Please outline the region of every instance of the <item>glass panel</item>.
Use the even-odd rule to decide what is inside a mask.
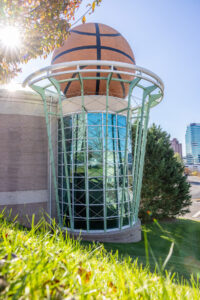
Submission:
[[[117,209],[116,204],[117,206],[118,201],[117,190],[112,190],[114,191],[107,191],[106,194],[106,200],[107,206],[111,206],[111,205]]]
[[[88,162],[90,169],[93,165],[94,168],[96,168],[96,165],[102,163],[103,161],[103,156],[101,151],[95,151],[91,152],[88,152]]]
[[[62,134],[61,130],[58,130],[58,141],[61,141],[62,139]]]
[[[76,219],[75,217],[74,224],[74,228],[77,229],[86,230],[87,228],[86,220],[82,219]]]
[[[116,127],[108,126],[104,126],[104,140],[106,137],[106,128],[108,128],[108,138],[116,138],[117,136],[116,131]]]
[[[122,128],[118,127],[118,138],[121,139],[125,139],[126,137],[126,127]]]
[[[89,203],[92,204],[98,204],[103,205],[104,201],[103,191],[89,191]]]
[[[62,201],[62,189],[58,189],[58,192],[59,200]]]
[[[66,116],[62,119],[64,119],[64,127],[72,127],[72,117],[70,116]]]
[[[104,214],[104,206],[102,205],[90,205],[89,209],[89,213],[90,219],[93,218],[103,218]]]
[[[116,115],[112,114],[108,114],[108,124],[106,124],[106,113],[103,113],[103,125],[117,126],[116,125]]]
[[[115,139],[108,139],[107,142],[107,150],[109,151],[113,151],[111,152],[116,151],[117,151],[117,140]],[[106,149],[106,141],[104,144],[104,152]]]
[[[97,164],[99,165],[91,166],[93,167],[88,166],[88,176],[91,177],[96,177],[101,176],[99,177],[103,176],[103,165],[101,164]]]
[[[74,152],[74,164],[83,164],[84,162],[84,152]]]
[[[67,153],[68,152],[72,151],[72,140],[68,140],[65,142],[66,148]]]
[[[124,116],[117,116],[117,126],[124,127],[126,126],[126,117]]]
[[[102,178],[100,177],[96,177],[98,178],[92,177],[94,178],[90,178],[89,181],[89,189],[92,190],[103,190],[103,176]],[[102,191],[101,192],[102,194]]]
[[[116,165],[110,164],[108,164],[107,167],[107,174],[108,178],[109,176],[113,177],[111,176],[116,176],[117,171],[116,170]]]
[[[68,193],[66,189],[63,189],[63,203],[68,204]],[[72,192],[70,192],[70,197],[72,197]],[[64,179],[63,182],[65,181]],[[71,186],[70,187],[71,189]]]
[[[85,177],[85,169],[84,164],[79,164],[81,165],[75,165],[74,168],[74,177]]]
[[[63,185],[62,178],[63,177],[58,177],[58,189],[61,188],[62,188],[62,183]]]
[[[65,139],[72,139],[72,128],[65,128],[64,132],[65,136]]]
[[[118,215],[118,205],[116,204],[112,204],[114,205],[108,205],[107,208],[107,217],[117,217]]]
[[[85,190],[85,176],[83,177],[75,177],[74,180],[74,189],[77,190]]]
[[[104,221],[100,219],[99,220],[97,219],[95,220],[90,220],[90,230],[103,230],[104,228]]]
[[[117,189],[117,177],[107,177],[107,189]],[[115,169],[115,166],[114,167]]]
[[[110,219],[111,218],[107,219],[107,227],[108,229],[117,228],[119,227],[118,220],[118,218],[112,218]]]
[[[124,207],[123,222],[123,226],[125,226],[129,224],[129,214],[128,203],[124,203]]]
[[[84,205],[80,205],[76,204],[75,206],[74,204],[74,211],[77,218],[86,218],[86,206]]]
[[[74,139],[73,143],[74,151],[81,152],[79,151],[83,151],[87,149],[87,141],[85,140],[81,137],[78,139]]]
[[[118,151],[125,151],[125,140],[119,139],[118,142]]]
[[[62,141],[58,141],[58,152],[62,152]]]
[[[84,191],[74,190],[74,204],[77,205],[85,205],[86,201],[85,193]]]
[[[110,164],[116,163],[116,158],[117,152],[109,151],[107,151],[107,163]]]
[[[59,165],[63,164],[63,156],[61,152],[59,155],[58,153],[58,163]]]
[[[88,138],[101,138],[102,136],[102,127],[96,126],[88,126]]]
[[[101,138],[100,139],[96,138],[92,139],[88,139],[88,150],[91,151],[100,150],[98,151],[102,150],[103,144],[103,142]]]
[[[88,113],[88,125],[101,125],[102,123],[102,114],[100,113]]]
[[[84,123],[83,120],[84,122],[84,116],[81,115],[83,114],[77,114],[73,116],[73,127],[79,126],[77,127],[82,127]],[[86,119],[86,116],[85,117]]]
[[[124,176],[120,176],[122,177],[119,177],[119,187],[121,187],[122,189],[123,185],[123,180],[124,182],[124,186],[127,187],[128,187],[128,178],[126,175],[124,179]]]
[[[118,152],[118,158],[119,164],[123,164],[124,162],[125,154],[124,150],[123,152]]]

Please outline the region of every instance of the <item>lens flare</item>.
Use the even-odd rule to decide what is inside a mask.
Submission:
[[[13,26],[6,26],[1,28],[0,29],[0,41],[3,46],[7,48],[12,49],[19,48],[20,46],[21,40],[20,36],[20,32],[18,28]]]

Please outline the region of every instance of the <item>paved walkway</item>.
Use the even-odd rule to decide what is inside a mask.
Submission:
[[[184,214],[184,218],[192,219],[195,220],[199,220],[200,222],[200,177],[194,176],[188,176],[188,182],[190,182],[191,186],[190,193],[191,191],[192,199],[192,204],[190,208],[190,212],[185,215]]]

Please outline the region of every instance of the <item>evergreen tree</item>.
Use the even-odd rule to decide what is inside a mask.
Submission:
[[[184,166],[178,161],[174,155],[174,152],[170,145],[170,136],[158,126],[154,124],[148,129],[145,160],[143,178],[139,216],[144,220],[149,220],[148,211],[152,212],[150,216],[159,219],[170,217],[174,217],[179,215],[183,215],[189,211],[189,206],[191,203],[191,197],[189,191],[190,185],[186,180],[186,176],[184,176]],[[134,144],[134,138],[135,134],[133,129],[133,146]]]

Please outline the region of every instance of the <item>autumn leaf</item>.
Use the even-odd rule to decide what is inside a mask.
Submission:
[[[83,25],[86,21],[86,17],[84,16],[83,16],[82,21]]]

